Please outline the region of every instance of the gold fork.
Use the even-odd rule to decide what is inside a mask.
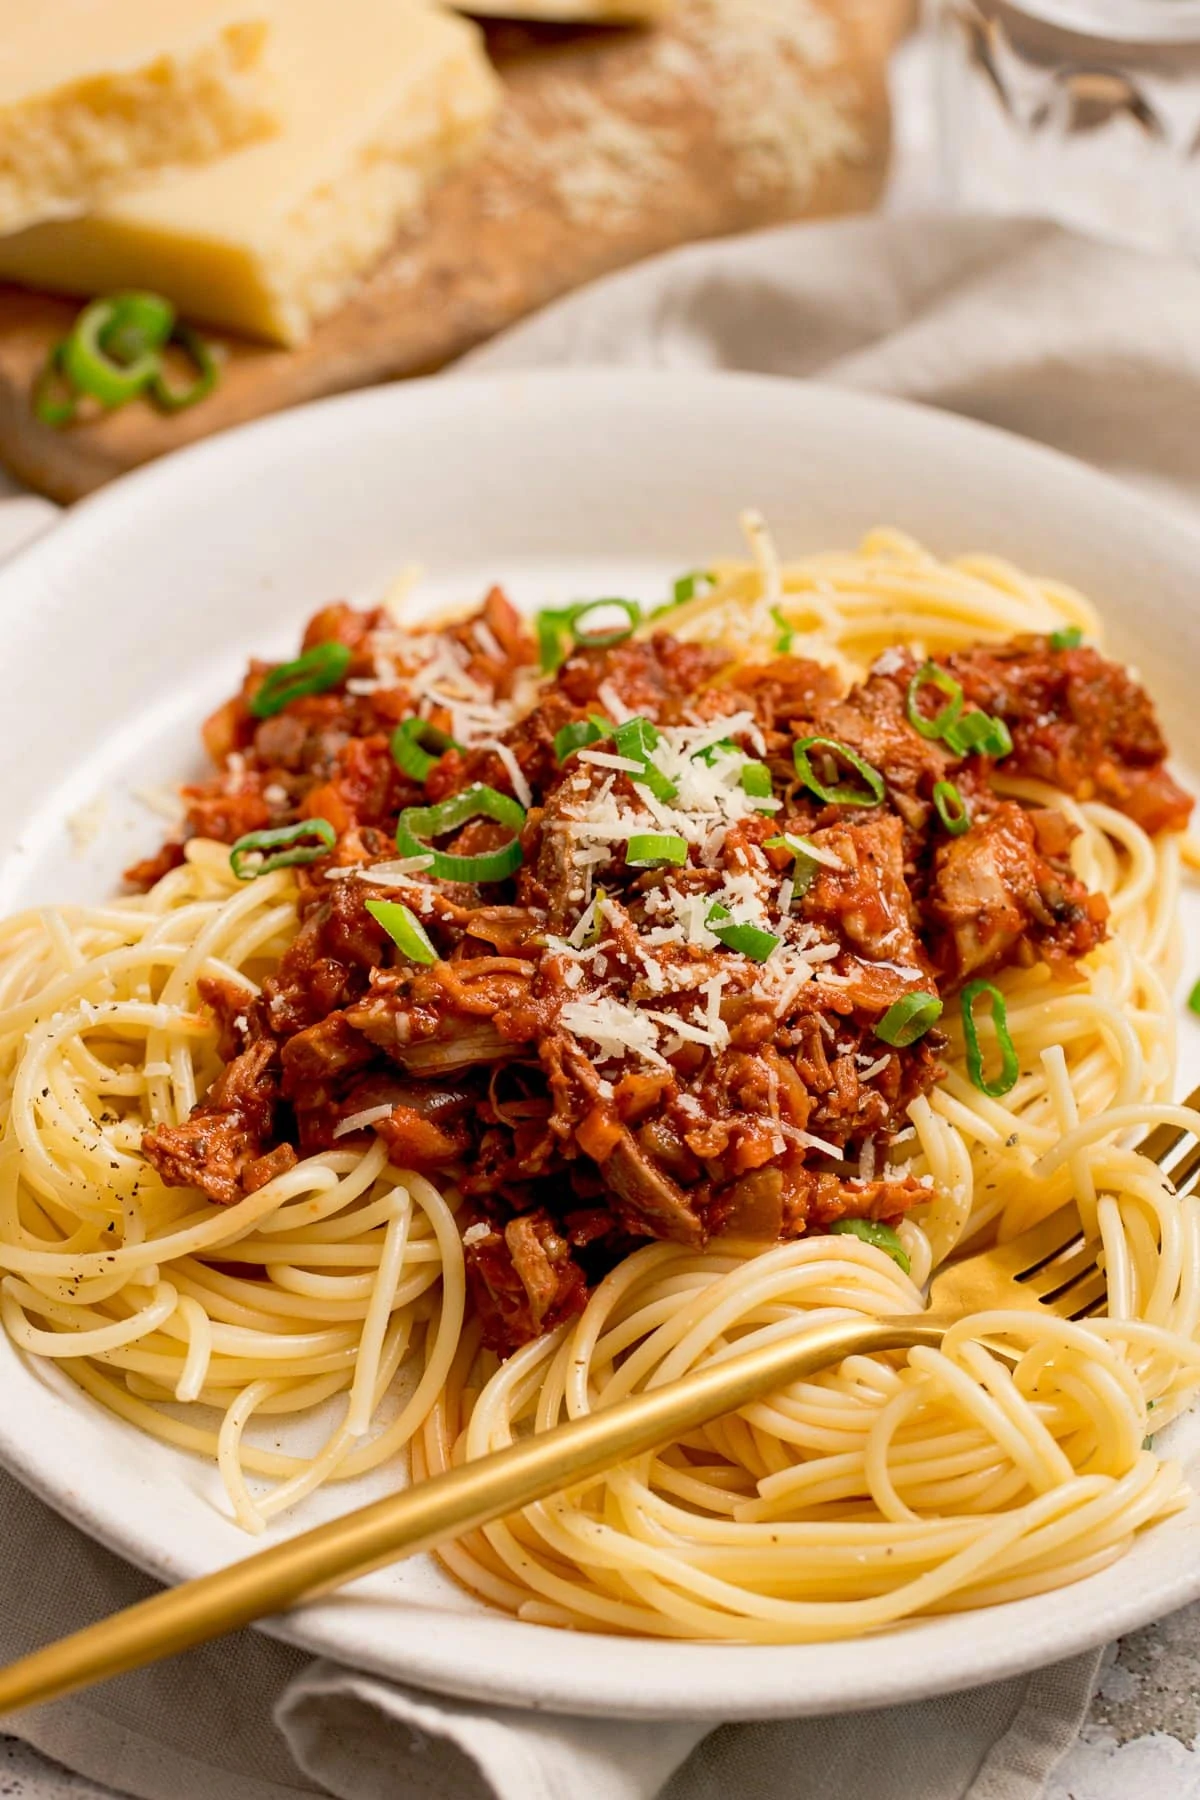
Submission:
[[[1094,1243],[1084,1239],[1072,1204],[1005,1244],[940,1268],[931,1281],[928,1312],[894,1319],[832,1322],[710,1363],[662,1388],[646,1392],[418,1484],[209,1574],[169,1589],[0,1669],[0,1714],[41,1703],[173,1654],[288,1608],[398,1559],[421,1552],[585,1480],[851,1355],[939,1345],[949,1325],[976,1312],[1033,1307],[1075,1320],[1101,1311],[1107,1294]],[[1194,1184],[1200,1164],[1200,1142],[1178,1128],[1161,1126],[1138,1147],[1185,1192]],[[1200,1088],[1184,1104],[1200,1106]]]

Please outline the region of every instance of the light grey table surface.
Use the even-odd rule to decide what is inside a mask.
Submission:
[[[1077,1743],[1057,1769],[1044,1800],[1200,1800],[1200,1607],[1199,1603],[1122,1640],[1109,1653],[1086,1724]],[[895,70],[896,138],[895,170],[887,204],[889,211],[906,212],[934,203],[928,54],[925,45],[917,39],[902,51]],[[0,1735],[0,1800],[114,1800],[113,1793],[48,1761],[21,1741]],[[19,492],[0,472],[0,509],[12,506]]]

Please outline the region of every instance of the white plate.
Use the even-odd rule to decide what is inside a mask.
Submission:
[[[232,689],[248,651],[284,652],[306,614],[335,596],[369,597],[414,559],[430,570],[429,598],[473,599],[494,578],[530,605],[608,591],[664,595],[671,574],[739,548],[736,512],[751,502],[765,510],[785,554],[851,544],[873,523],[896,523],[944,554],[985,547],[1083,586],[1103,609],[1116,647],[1141,665],[1184,762],[1199,768],[1200,538],[1089,470],[1001,434],[918,408],[762,378],[599,372],[452,380],[392,387],[301,409],[205,443],[122,482],[84,505],[0,573],[5,680],[0,746],[10,773],[0,796],[0,907],[108,892],[123,865],[156,846],[162,826],[130,799],[129,788],[175,779],[200,766],[196,727],[208,708]],[[1076,1653],[1200,1595],[1200,1506],[1142,1536],[1118,1565],[1059,1594],[909,1625],[863,1642],[788,1648],[640,1642],[524,1625],[478,1607],[422,1559],[377,1575],[274,1628],[303,1646],[438,1690],[564,1711],[674,1717],[783,1715],[877,1706],[981,1682]],[[29,1367],[0,1340],[0,1460],[63,1513],[141,1566],[168,1580],[210,1571],[254,1547],[225,1517],[213,1470],[137,1434],[48,1371]],[[295,1530],[386,1490],[394,1471],[322,1492],[278,1530]],[[66,819],[100,793],[108,796],[107,831],[86,857],[72,856]],[[1177,1448],[1200,1480],[1200,1423],[1176,1427]],[[1185,1087],[1200,1076],[1200,1026],[1184,1025]],[[1200,915],[1188,927],[1200,974]]]

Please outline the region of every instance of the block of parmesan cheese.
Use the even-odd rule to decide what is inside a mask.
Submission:
[[[269,30],[263,7],[254,0],[3,0],[0,11],[0,232],[12,231],[36,220],[79,213],[104,195],[149,171],[208,158],[271,131],[276,123],[264,54]]]
[[[0,241],[0,279],[86,296],[131,286],[155,289],[170,298],[184,317],[283,344],[300,342],[315,320],[333,308],[386,249],[401,223],[418,211],[431,181],[466,155],[480,139],[498,104],[499,85],[474,24],[416,0],[270,0],[271,52],[282,122],[278,134],[199,167],[150,180],[83,217],[42,224]]]

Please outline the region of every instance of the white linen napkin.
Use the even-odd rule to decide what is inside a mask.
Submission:
[[[1191,510],[1200,505],[1200,268],[1090,243],[1046,224],[1017,221],[879,219],[786,229],[670,254],[566,299],[468,360],[471,369],[595,362],[761,370],[901,394],[991,421],[1079,455]],[[446,1700],[296,1653],[256,1633],[242,1634],[20,1718],[10,1729],[89,1779],[143,1800],[286,1800],[318,1793],[364,1800],[710,1800],[766,1794],[798,1800],[1035,1800],[1084,1719],[1100,1654],[968,1693],[873,1713],[787,1723],[698,1726],[557,1718]],[[0,1475],[6,1551],[0,1593],[0,1657],[7,1659],[153,1591],[149,1580],[76,1532],[10,1478]],[[41,502],[0,500],[0,554],[5,532],[46,522]]]

